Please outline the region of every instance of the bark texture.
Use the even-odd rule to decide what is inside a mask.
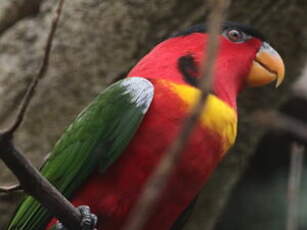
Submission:
[[[186,26],[204,21],[208,13],[206,2],[199,0],[182,1],[177,0],[74,0],[65,2],[64,9],[55,38],[47,78],[42,81],[25,123],[18,133],[18,145],[38,167],[41,163],[45,155],[49,152],[58,137],[81,109],[100,91],[115,78],[126,73],[133,64],[155,44],[167,35]],[[304,25],[307,19],[307,5],[306,1],[262,0],[256,1],[238,0],[233,2],[229,10],[228,19],[251,24],[264,33],[273,46],[283,56],[287,69],[287,80],[277,91],[271,86],[260,89],[249,89],[240,98],[240,116],[239,135],[237,144],[230,155],[228,155],[204,190],[190,223],[185,229],[191,230],[202,229],[212,229],[232,187],[243,171],[262,131],[249,120],[250,113],[257,108],[275,107],[288,97],[290,84],[299,73],[304,62],[307,50],[307,29]],[[25,18],[7,28],[0,36],[0,108],[0,120],[7,123],[14,114],[17,103],[21,98],[32,76],[37,73],[50,23],[51,16],[56,2],[44,0],[36,17]],[[0,229],[2,229],[15,206],[13,197],[0,197]],[[8,183],[12,181],[10,173],[1,164],[0,183]]]

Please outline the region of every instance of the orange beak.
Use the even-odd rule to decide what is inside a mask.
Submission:
[[[276,50],[274,50],[268,43],[264,42],[256,55],[256,58],[253,60],[250,72],[247,78],[247,85],[251,87],[261,86],[269,83],[276,80],[276,88],[283,82],[285,73],[285,67],[282,59]]]

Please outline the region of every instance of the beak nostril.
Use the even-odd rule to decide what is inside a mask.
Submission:
[[[279,53],[268,43],[267,42],[263,42],[261,47],[259,51],[261,52],[265,52],[269,53],[273,55],[279,56],[280,57]]]

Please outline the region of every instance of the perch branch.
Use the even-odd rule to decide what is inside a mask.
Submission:
[[[183,148],[186,143],[188,138],[193,130],[193,128],[206,103],[206,99],[210,91],[212,83],[212,78],[218,46],[218,35],[219,35],[224,13],[229,5],[229,1],[225,0],[210,1],[212,8],[209,18],[209,22],[208,26],[209,34],[208,48],[206,51],[206,61],[202,67],[201,72],[201,79],[200,86],[201,94],[198,101],[189,115],[183,124],[180,133],[176,139],[171,145],[163,158],[146,185],[143,193],[134,207],[126,225],[125,230],[140,230],[144,225],[153,211],[155,202],[158,199],[166,185],[170,176],[180,157]]]
[[[1,151],[0,156],[7,166],[7,167],[11,169],[18,179],[22,188],[23,188],[25,192],[32,196],[37,200],[45,207],[55,216],[66,226],[72,229],[79,229],[81,217],[79,211],[57,190],[51,185],[49,181],[42,177],[38,170],[34,167],[30,161],[25,158],[22,154],[17,151],[12,143],[10,138],[6,136],[1,136],[0,141]]]
[[[32,164],[31,162],[24,157],[21,153],[17,151],[13,143],[14,132],[17,130],[23,121],[29,105],[34,95],[38,83],[45,75],[48,68],[50,52],[54,36],[59,20],[63,6],[65,0],[60,0],[54,17],[52,22],[50,31],[47,40],[43,59],[40,70],[29,86],[21,104],[20,108],[15,119],[10,128],[0,134],[0,150],[1,148],[0,156],[4,162],[12,171],[16,176],[25,192],[31,195],[45,207],[66,226],[71,229],[80,229],[80,224],[81,216],[79,211],[55,188],[46,180]]]

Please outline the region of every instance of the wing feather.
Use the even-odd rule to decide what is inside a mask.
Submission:
[[[63,135],[56,144],[50,156],[41,168],[41,173],[67,197],[69,198],[72,194],[98,166],[102,173],[118,158],[133,137],[150,105],[153,97],[154,91],[153,85],[147,79],[136,77],[131,77],[120,81],[112,85],[105,90],[87,107],[83,110],[66,130]],[[44,229],[46,225],[52,216],[44,207],[30,196],[27,196],[20,205],[7,230],[37,230]]]

